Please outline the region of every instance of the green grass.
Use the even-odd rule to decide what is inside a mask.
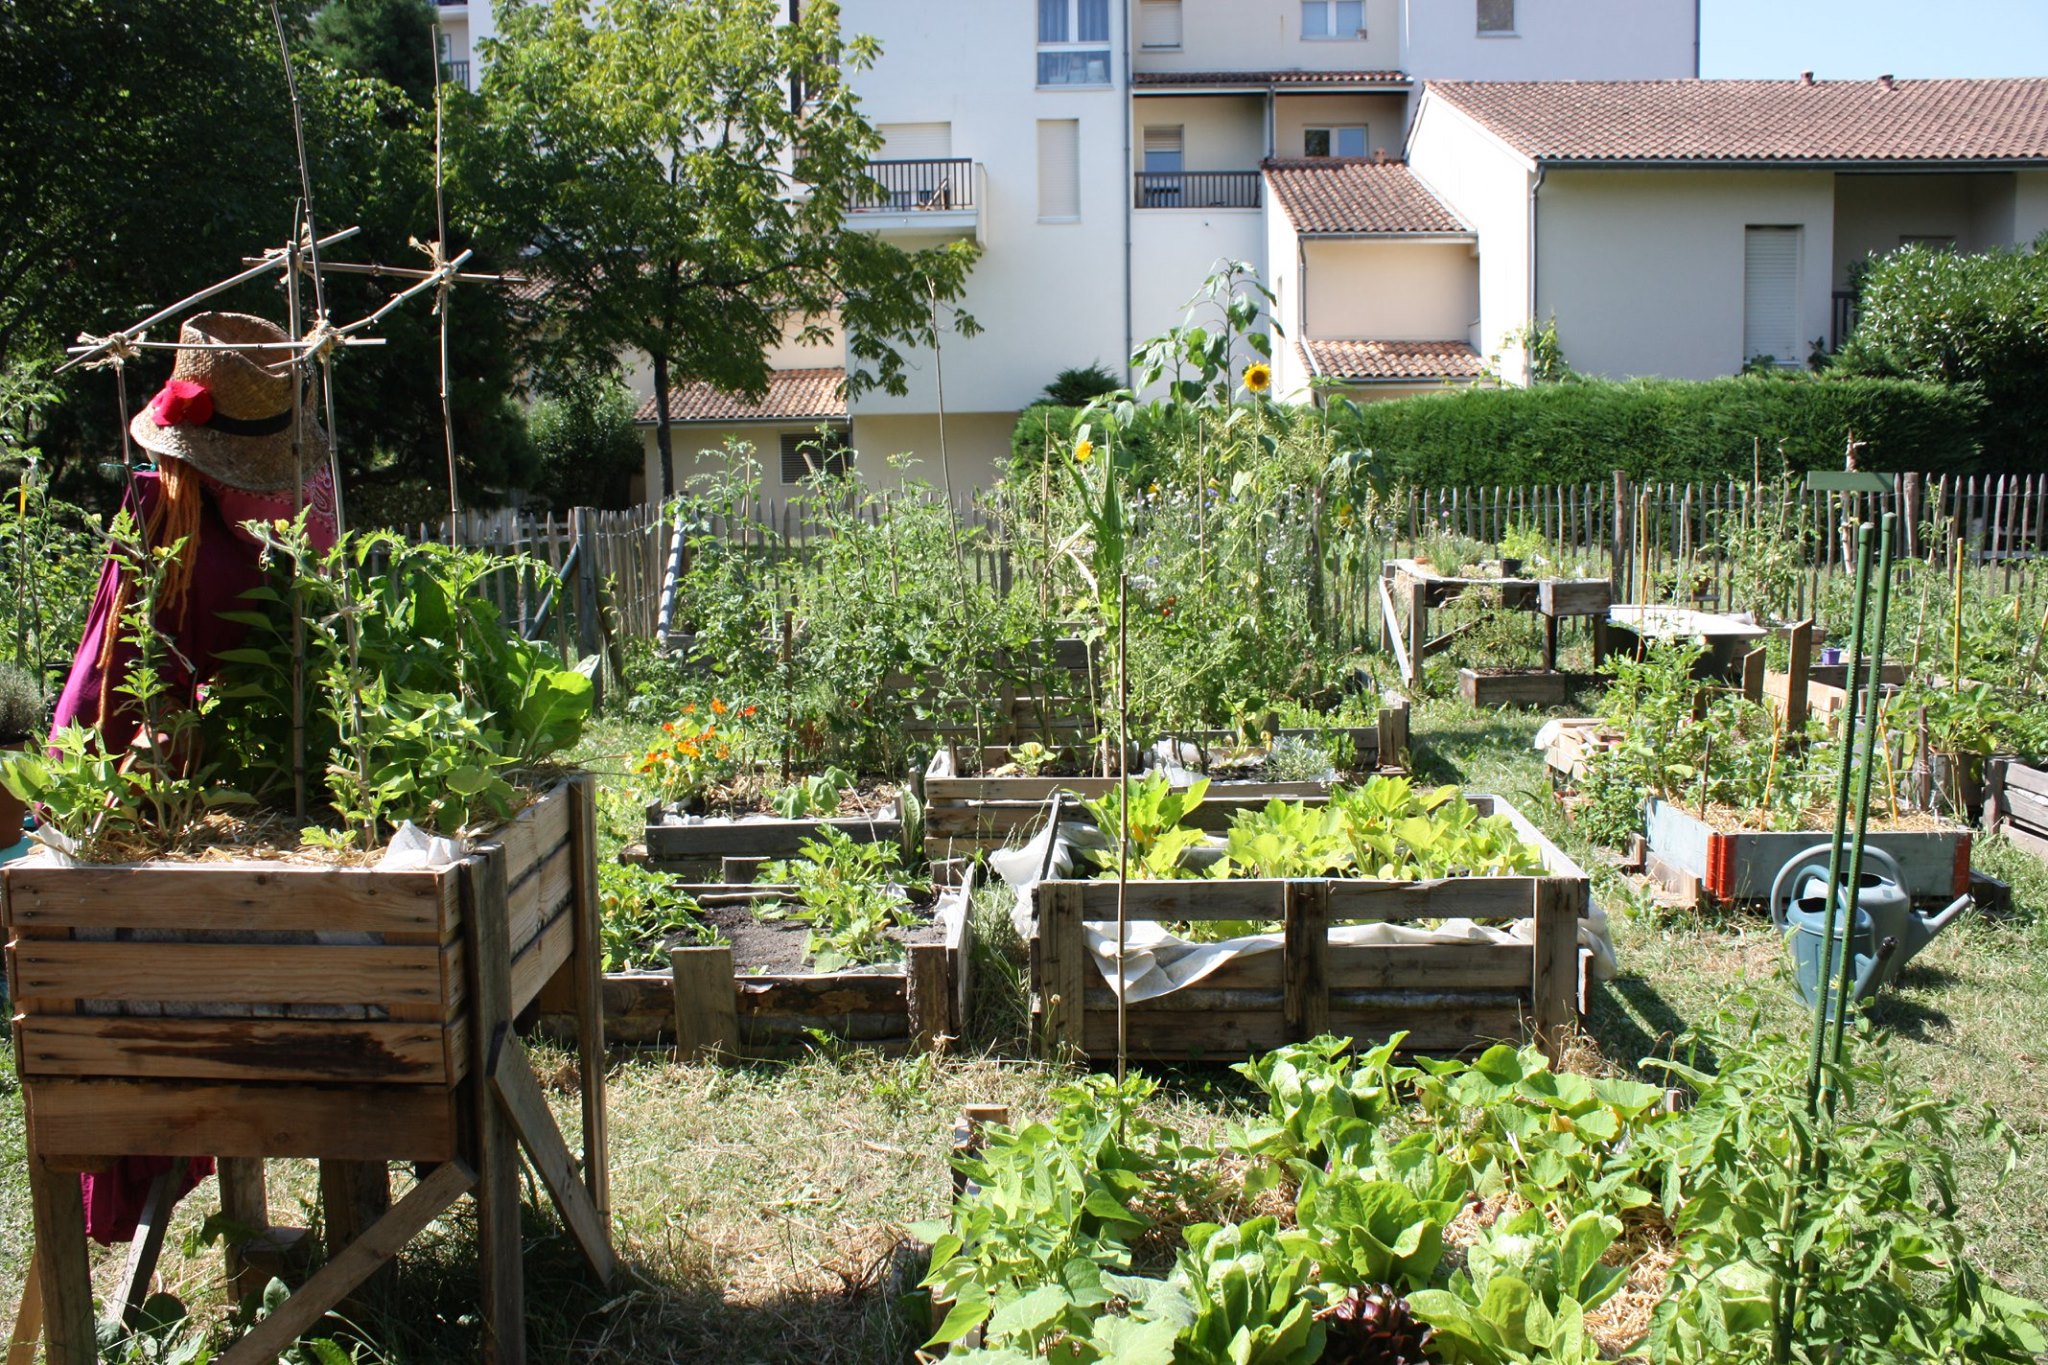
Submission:
[[[532,1356],[537,1361],[903,1362],[914,1339],[891,1290],[889,1253],[902,1223],[940,1215],[950,1194],[946,1158],[954,1117],[965,1103],[1007,1103],[1021,1115],[1043,1114],[1059,1069],[1020,1059],[1023,1017],[1007,894],[988,889],[976,897],[980,995],[963,1055],[893,1060],[852,1052],[732,1068],[680,1064],[659,1051],[619,1056],[608,1076],[615,1235],[628,1273],[608,1295],[589,1283],[553,1213],[529,1191],[527,1278]],[[2048,1199],[2048,989],[2048,869],[1996,841],[1984,842],[1977,864],[2013,883],[2016,913],[2003,923],[1969,920],[1923,953],[1875,1015],[1895,1036],[1899,1063],[1940,1092],[1994,1107],[2022,1137],[2023,1155],[2003,1185],[2001,1152],[1970,1134],[1957,1138],[1968,1212],[1980,1263],[2017,1292],[2048,1297],[2048,1242],[2038,1232]],[[1623,972],[1596,990],[1590,1035],[1608,1061],[1626,1067],[1749,991],[1764,1009],[1798,1013],[1778,944],[1759,915],[1704,916],[1660,911],[1560,820],[1530,739],[1541,718],[1527,714],[1477,715],[1453,700],[1417,707],[1415,757],[1422,777],[1494,791],[1516,803],[1586,865],[1612,921]],[[462,1205],[402,1258],[403,1311],[366,1327],[393,1360],[468,1359],[476,1348],[474,1256],[469,1216]],[[604,776],[600,823],[607,851],[638,834],[638,812],[624,776],[649,727],[608,721],[595,728],[577,757]],[[182,1205],[164,1261],[164,1280],[216,1328],[224,1316],[215,1252],[187,1245],[214,1199],[205,1185]],[[1191,1137],[1211,1134],[1243,1104],[1244,1089],[1227,1072],[1169,1075],[1156,1106]],[[29,1211],[20,1160],[0,1159],[0,1276],[18,1285],[27,1250]],[[286,1222],[315,1222],[309,1164],[272,1164],[274,1217]],[[23,1118],[10,1055],[0,1066],[0,1151],[19,1153]],[[543,1050],[538,1061],[573,1149],[576,1117],[565,1058]],[[97,1265],[103,1295],[120,1269],[110,1252]]]

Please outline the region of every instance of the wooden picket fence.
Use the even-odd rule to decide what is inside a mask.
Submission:
[[[1411,556],[1429,537],[1450,533],[1495,545],[1511,531],[1527,532],[1613,578],[1617,602],[1668,600],[1674,596],[1727,603],[1737,566],[1725,551],[1724,531],[1798,524],[1806,528],[1808,548],[1798,593],[1800,610],[1812,610],[1827,579],[1853,567],[1855,526],[1890,510],[1901,513],[1903,554],[1951,566],[1959,556],[2000,575],[2005,590],[2021,592],[2048,568],[2048,475],[1965,476],[1902,473],[1889,493],[1842,494],[1745,481],[1636,482],[1617,472],[1609,483],[1397,489],[1385,494],[1363,553],[1332,583],[1333,627],[1343,643],[1373,649],[1379,635],[1370,603],[1380,561]],[[764,500],[702,526],[681,525],[657,503],[621,510],[573,509],[565,514],[521,515],[506,509],[464,511],[456,526],[456,542],[541,564],[565,581],[557,594],[529,567],[510,566],[484,587],[507,621],[529,636],[554,639],[573,657],[625,639],[659,640],[688,537],[709,533],[772,556],[801,556],[829,532],[789,503]],[[958,524],[990,533],[968,537],[961,567],[974,583],[1007,592],[1012,583],[1012,562],[987,503],[963,497],[952,506]],[[418,540],[447,540],[446,521],[405,528]],[[887,514],[887,496],[866,503],[854,513],[873,525]]]

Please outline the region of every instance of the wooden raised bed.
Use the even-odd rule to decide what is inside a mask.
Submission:
[[[925,848],[928,859],[971,857],[1024,841],[1041,829],[1055,795],[1096,800],[1117,788],[1117,777],[1008,777],[958,776],[957,749],[945,748],[935,754],[924,776]],[[1273,782],[1215,780],[1190,822],[1210,832],[1225,831],[1237,810],[1261,807],[1273,799],[1298,800],[1327,798],[1331,781]],[[1351,728],[1360,771],[1400,771],[1408,748],[1409,707],[1405,699],[1390,694],[1385,700],[1376,726]],[[1314,738],[1317,732],[1306,728],[1281,730],[1278,737]],[[1172,736],[1190,740],[1205,735],[1221,741],[1223,731]],[[984,752],[984,760],[1000,761],[1000,749]]]
[[[945,931],[942,942],[908,945],[901,969],[866,973],[751,972],[735,965],[730,946],[677,948],[671,955],[671,972],[608,973],[603,980],[605,1038],[610,1043],[644,1045],[673,1039],[685,1056],[783,1057],[810,1047],[813,1029],[846,1043],[898,1052],[932,1048],[960,1035],[967,1019],[972,962],[972,927],[968,908],[973,885],[971,869],[959,885],[941,889],[933,914]],[[788,896],[787,887],[694,885],[683,888],[696,896]]]
[[[1722,832],[1698,816],[1667,801],[1652,798],[1646,812],[1646,837],[1652,872],[1673,889],[1694,890],[1723,903],[1767,901],[1773,883],[1785,864],[1802,850],[1830,841],[1829,831],[1764,832],[1760,831]],[[1866,842],[1891,854],[1899,863],[1909,894],[1918,899],[1948,901],[1969,891],[1971,836],[1969,830],[1958,829],[1918,832],[1870,831]]]
[[[717,866],[727,857],[783,858],[798,856],[802,842],[817,838],[825,827],[836,828],[858,842],[900,842],[904,833],[898,804],[894,801],[874,816],[786,819],[774,816],[709,819],[689,824],[669,823],[670,810],[659,802],[648,805],[643,839],[644,861],[656,869],[709,878],[716,875]]]
[[[2017,846],[2048,862],[2048,767],[2032,765],[2017,759],[1991,759],[1986,764],[1987,802],[1985,820],[1987,827],[2003,835]]]
[[[474,1191],[479,1207],[487,1358],[516,1357],[524,1323],[519,1284],[519,1169],[514,1144],[525,1144],[593,1265],[608,1276],[602,1046],[597,1025],[598,929],[592,784],[583,774],[557,784],[458,864],[431,870],[380,870],[253,860],[60,866],[29,858],[0,870],[16,1062],[24,1091],[42,1287],[52,1362],[92,1360],[91,1301],[75,1172],[103,1170],[125,1153],[222,1158],[223,1206],[237,1224],[265,1228],[263,1158],[318,1158],[323,1180],[357,1192],[338,1207],[364,1215],[337,1221],[329,1199],[329,1264],[223,1359],[268,1359],[316,1321],[457,1196]],[[580,1174],[566,1151],[510,1024],[539,1000],[575,1020],[583,1073],[584,1151]],[[382,1218],[390,1161],[441,1164]]]
[[[1576,675],[1560,671],[1526,670],[1484,672],[1470,668],[1460,668],[1459,673],[1460,693],[1468,704],[1482,710],[1505,705],[1541,706],[1561,705],[1567,700],[1571,688],[1578,679]]]
[[[1476,792],[1469,798],[1482,814],[1503,813],[1542,854],[1547,875],[1464,878],[1409,882],[1350,879],[1132,882],[1125,908],[1129,921],[1245,919],[1282,922],[1282,947],[1228,962],[1192,986],[1126,1006],[1129,1056],[1152,1062],[1229,1061],[1329,1032],[1369,1040],[1407,1029],[1409,1051],[1457,1053],[1520,1036],[1526,1026],[1553,1048],[1583,1010],[1585,969],[1576,935],[1590,901],[1586,873],[1506,801]],[[1118,889],[1115,881],[1049,881],[1038,884],[1029,970],[1035,1036],[1046,1055],[1074,1054],[1100,1063],[1116,1056],[1116,1000],[1085,943],[1084,923],[1115,921]],[[1339,923],[1453,918],[1535,919],[1532,944],[1347,945],[1328,942],[1328,929]]]

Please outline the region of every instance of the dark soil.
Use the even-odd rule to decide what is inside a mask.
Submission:
[[[749,782],[744,787],[722,788],[712,791],[701,801],[690,806],[684,813],[711,817],[777,816],[769,804],[770,787]],[[899,783],[870,778],[861,780],[857,786],[843,794],[838,809],[832,814],[836,818],[880,817],[886,815],[886,808],[896,800],[901,788]],[[819,817],[806,815],[805,820]]]
[[[732,946],[735,971],[747,972],[759,969],[777,972],[800,972],[808,969],[804,950],[807,928],[800,920],[763,921],[755,917],[751,904],[724,903],[704,906],[702,918],[717,929]],[[890,931],[888,937],[905,945],[942,942],[943,928],[930,918],[931,903],[913,905],[924,922]]]

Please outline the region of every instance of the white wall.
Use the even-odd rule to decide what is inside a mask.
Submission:
[[[1306,240],[1306,335],[1313,338],[1406,341],[1450,340],[1475,342],[1479,288],[1473,248],[1468,244],[1371,241],[1320,241]]]
[[[1509,36],[1476,34],[1476,0],[1401,0],[1405,41],[1398,65],[1417,80],[1599,80],[1684,78],[1697,74],[1696,0],[1515,0],[1516,34]]]
[[[857,463],[864,481],[874,487],[916,480],[944,490],[948,465],[955,501],[966,499],[974,490],[992,487],[1007,467],[1011,436],[1019,414],[1015,411],[983,413],[948,411],[945,424],[946,466],[940,464],[937,414],[865,416],[855,418],[852,443],[861,454]],[[916,459],[907,464],[892,457],[914,452]]]
[[[1286,212],[1270,201],[1270,186],[1266,187],[1268,200],[1264,221],[1266,280],[1276,296],[1272,309],[1279,333],[1273,336],[1274,397],[1289,401],[1304,401],[1309,395],[1307,366],[1296,345],[1304,335],[1302,323],[1304,317],[1303,274],[1299,252],[1301,240]]]
[[[1259,210],[1173,209],[1145,209],[1133,213],[1132,255],[1137,265],[1132,278],[1134,332],[1138,344],[1183,321],[1188,302],[1223,260],[1245,260],[1258,268],[1262,279],[1270,279],[1265,253],[1264,215]],[[1214,329],[1216,321],[1211,310],[1198,319],[1199,324]],[[1114,358],[1106,358],[1114,370]]]
[[[1526,372],[1520,349],[1505,342],[1508,335],[1530,321],[1530,197],[1534,167],[1464,115],[1426,92],[1421,100],[1407,152],[1412,171],[1477,232],[1479,240],[1477,327],[1471,343],[1482,356],[1500,355],[1500,372],[1508,382],[1525,382]]]
[[[1300,0],[1182,0],[1183,47],[1178,51],[1145,50],[1135,54],[1135,68],[1140,71],[1391,70],[1399,66],[1399,0],[1366,0],[1367,39],[1302,39]],[[1138,0],[1129,0],[1130,11],[1135,15]]]
[[[780,484],[780,440],[785,433],[814,438],[820,422],[804,422],[675,424],[670,431],[675,490],[693,491],[692,481],[728,469],[727,442],[750,448],[761,467],[761,491],[764,499],[777,506],[794,490]],[[641,487],[658,496],[661,488],[656,430],[651,426],[642,428],[643,452]],[[856,468],[866,471],[857,459]]]
[[[1406,96],[1386,94],[1346,95],[1281,95],[1275,101],[1275,157],[1292,158],[1304,156],[1303,130],[1308,126],[1367,124],[1367,155],[1378,149],[1397,159],[1403,151]]]
[[[841,23],[846,34],[873,34],[884,49],[875,67],[854,77],[864,116],[877,123],[950,122],[953,154],[985,166],[984,256],[971,278],[962,305],[986,331],[979,339],[948,338],[943,355],[946,407],[953,412],[1015,412],[1028,403],[1059,370],[1098,359],[1119,370],[1126,354],[1124,230],[1130,183],[1126,134],[1127,94],[1121,87],[1037,90],[1035,6],[1024,3],[936,5],[926,0],[845,0]],[[1081,221],[1057,224],[1037,222],[1037,120],[1064,118],[1080,120]],[[901,398],[871,393],[855,404],[855,418],[936,411],[935,367],[930,351],[905,356],[911,370],[910,392]],[[1121,55],[1125,39],[1119,6],[1112,6],[1112,51]]]
[[[1134,128],[1131,163],[1133,171],[1143,170],[1143,138],[1145,128],[1182,127],[1184,171],[1255,171],[1265,154],[1265,102],[1262,96],[1142,97],[1132,101]]]
[[[1651,375],[1701,379],[1736,373],[1742,366],[1745,229],[1748,225],[1802,227],[1798,333],[1804,343],[1829,332],[1836,177],[1825,171],[1686,171],[1552,170],[1539,197],[1537,318],[1556,317],[1561,350],[1575,370],[1612,377]]]
[[[2014,196],[2011,240],[2016,244],[2030,244],[2048,230],[2048,171],[2029,170],[2016,172],[2014,178]]]

